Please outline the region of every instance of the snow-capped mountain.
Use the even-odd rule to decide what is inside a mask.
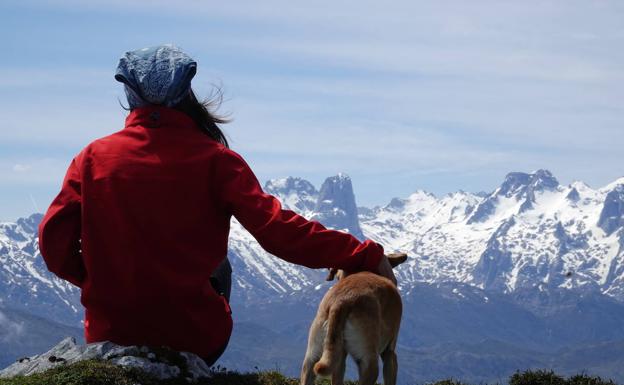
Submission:
[[[549,171],[540,170],[533,173],[509,173],[500,187],[484,197],[462,192],[447,195],[439,199],[425,192],[417,192],[405,200],[394,200],[387,206],[375,209],[362,220],[362,227],[368,236],[383,243],[389,249],[404,250],[413,256],[407,267],[400,270],[401,282],[409,286],[413,281],[424,282],[458,281],[489,290],[512,292],[521,288],[589,288],[596,289],[619,300],[624,300],[622,266],[624,254],[623,205],[624,178],[595,191],[580,181],[567,186],[561,186]]]
[[[350,178],[343,174],[328,178],[319,191],[308,181],[291,177],[267,182],[264,190],[280,198],[284,208],[293,210],[308,218],[318,220],[330,227],[348,231],[360,238],[364,236],[382,244],[387,251],[406,251],[411,259],[397,270],[401,288],[407,291],[418,283],[456,282],[499,293],[511,293],[523,289],[583,289],[599,291],[619,301],[624,301],[624,177],[596,191],[580,181],[563,187],[548,171],[540,170],[533,173],[510,173],[496,190],[489,194],[474,194],[461,191],[440,197],[419,190],[406,198],[395,198],[383,207],[357,209]],[[37,250],[36,227],[41,218],[39,213],[15,222],[0,224],[0,304],[46,315],[59,322],[76,324],[82,315],[77,288],[49,274]],[[291,264],[267,254],[237,221],[232,220],[229,255],[233,268],[233,300],[242,303],[298,292],[315,292],[323,281],[324,273]]]
[[[327,179],[319,190],[306,180],[291,177],[266,182],[265,191],[278,197],[285,207],[331,227],[380,242],[387,251],[406,251],[411,258],[396,271],[405,302],[398,356],[409,364],[400,366],[402,383],[419,383],[452,376],[470,382],[493,382],[519,369],[553,367],[571,375],[583,369],[616,379],[624,379],[620,371],[624,338],[624,177],[598,190],[579,182],[561,186],[549,171],[541,170],[531,173],[510,173],[494,192],[474,194],[461,191],[440,197],[420,190],[405,198],[394,198],[385,206],[371,208],[357,207],[350,179],[342,174]],[[228,255],[233,267],[232,305],[237,324],[228,350],[220,362],[233,369],[247,370],[254,366],[269,368],[279,364],[289,375],[297,375],[304,350],[307,330],[321,296],[330,285],[324,282],[325,272],[293,265],[270,255],[233,218]],[[72,333],[79,335],[82,315],[78,289],[48,272],[38,252],[37,227],[42,214],[36,214],[13,223],[0,223],[0,349],[15,349],[7,357],[0,356],[0,367],[20,356],[47,349],[45,345]],[[585,357],[597,350],[608,349],[610,360],[605,364],[591,364]],[[256,352],[258,338],[266,342]]]
[[[337,192],[340,196],[319,194],[310,183],[295,177],[267,182],[266,190],[279,197],[285,207],[327,224],[327,214],[341,213],[341,221],[332,223],[334,228],[343,228],[355,234],[360,227],[364,235],[384,245],[387,251],[406,251],[411,259],[398,269],[399,281],[403,289],[408,289],[416,283],[460,282],[484,289],[505,293],[534,288],[541,290],[560,288],[596,290],[624,302],[624,177],[596,191],[580,181],[563,187],[546,169],[532,173],[510,173],[496,190],[489,194],[474,194],[461,191],[438,198],[424,191],[418,191],[404,199],[394,198],[384,207],[360,208],[359,222],[348,208],[355,205],[350,184],[345,189],[320,189]],[[265,265],[265,271],[276,271],[282,281],[291,283],[276,289],[284,293],[319,283],[314,272],[287,264],[275,258],[267,258],[251,239],[246,239],[247,255],[253,249],[258,259],[275,263],[275,269]],[[347,183],[348,178],[343,175],[327,179],[323,186]],[[234,222],[234,239],[242,239],[244,231]],[[242,247],[233,246],[230,253],[235,259]],[[291,267],[291,273],[285,270],[287,265]]]

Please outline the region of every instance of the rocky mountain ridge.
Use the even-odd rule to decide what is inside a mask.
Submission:
[[[512,293],[520,289],[582,289],[599,291],[619,301],[624,301],[624,177],[596,191],[580,181],[563,187],[546,169],[531,173],[510,172],[499,187],[489,194],[474,194],[461,191],[438,197],[424,191],[417,191],[406,198],[394,198],[386,206],[357,209],[350,178],[343,174],[328,178],[319,191],[308,181],[292,177],[267,181],[265,191],[278,197],[286,209],[291,209],[310,219],[318,220],[330,227],[347,231],[360,238],[365,236],[382,244],[387,251],[405,251],[411,259],[397,270],[401,288],[407,291],[417,283],[457,282],[500,293]],[[38,254],[36,228],[42,214],[34,214],[15,223],[0,223],[0,279],[1,305],[47,315],[57,322],[74,324],[82,317],[77,288],[51,275]],[[228,255],[234,270],[233,302],[264,301],[303,290],[320,290],[324,272],[293,265],[270,255],[233,218]]]

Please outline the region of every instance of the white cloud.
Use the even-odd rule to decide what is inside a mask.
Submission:
[[[59,186],[62,180],[71,159],[34,157],[26,159],[22,159],[17,162],[15,158],[2,156],[0,159],[0,173],[3,177],[0,181],[0,186],[5,186],[11,184],[46,184],[51,183]]]
[[[31,165],[25,164],[15,164],[13,167],[13,171],[20,173],[29,171],[32,167]]]

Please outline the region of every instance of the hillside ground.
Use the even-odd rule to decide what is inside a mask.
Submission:
[[[188,384],[201,385],[299,385],[299,380],[295,378],[288,378],[276,371],[258,371],[250,373],[240,373],[226,370],[218,367],[213,370],[213,377],[194,382],[182,377],[169,380],[159,380],[137,369],[129,369],[114,365],[104,361],[94,360],[88,360],[65,366],[61,366],[42,373],[29,376],[22,376],[6,379],[0,379],[0,385],[184,385]],[[509,385],[615,385],[614,381],[588,376],[583,374],[565,378],[550,371],[528,371],[522,373],[518,372],[509,378]],[[452,379],[448,379],[429,384],[430,385],[469,385]],[[329,385],[330,381],[323,380],[316,382],[320,385]],[[348,381],[344,385],[355,385],[356,383]]]

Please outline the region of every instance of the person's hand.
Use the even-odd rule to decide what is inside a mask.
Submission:
[[[383,276],[383,277],[387,278],[393,282],[395,286],[397,285],[397,281],[395,275],[394,275],[392,266],[389,261],[387,257],[388,256],[383,256],[378,267],[379,275]]]

